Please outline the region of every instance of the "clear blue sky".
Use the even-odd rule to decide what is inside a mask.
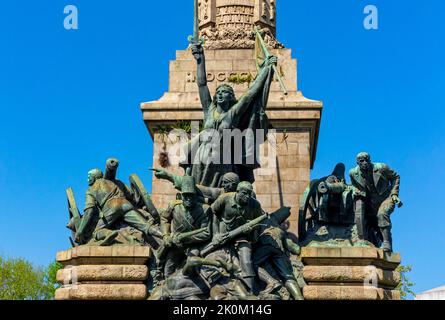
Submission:
[[[93,167],[103,167],[106,157],[115,156],[121,160],[120,177],[124,179],[131,173],[138,173],[149,186],[151,179],[146,170],[151,165],[152,153],[151,140],[142,121],[139,103],[159,98],[168,87],[168,61],[175,58],[175,50],[187,47],[187,37],[192,31],[192,0],[162,1],[135,0],[122,2],[101,0],[41,1],[3,1],[0,17],[0,253],[12,256],[23,256],[39,264],[47,264],[54,258],[57,251],[68,248],[66,187],[72,186],[81,205],[86,187],[86,172]],[[349,169],[353,166],[356,153],[367,149],[376,161],[387,162],[401,173],[401,196],[406,206],[393,215],[395,250],[402,252],[403,262],[414,266],[411,276],[418,292],[445,284],[444,225],[443,195],[445,178],[444,105],[444,28],[445,2],[441,0],[414,1],[352,0],[333,1],[319,0],[278,0],[278,37],[299,61],[299,87],[307,97],[323,101],[325,105],[316,164],[311,176],[316,177],[329,173],[338,161],[343,161]],[[79,8],[79,31],[66,31],[63,27],[63,7],[73,3]],[[363,7],[374,3],[379,9],[379,31],[368,31],[363,28]]]

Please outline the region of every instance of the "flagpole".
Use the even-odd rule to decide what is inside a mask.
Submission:
[[[271,55],[268,50],[266,45],[259,31],[257,26],[255,26],[254,31],[255,29],[256,36],[257,36],[259,40],[264,54],[265,54],[266,58],[269,58]],[[284,95],[287,95],[288,93],[287,89],[281,76],[278,72],[277,67],[276,65],[272,65],[273,70],[276,75],[279,82]]]

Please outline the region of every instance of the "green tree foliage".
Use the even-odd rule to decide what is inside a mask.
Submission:
[[[55,261],[54,260],[47,268],[45,274],[45,280],[44,280],[46,291],[48,295],[49,299],[53,299],[55,295],[55,291],[60,287],[60,284],[58,284],[56,279],[57,273],[58,270],[63,269],[63,265]]]
[[[405,300],[409,299],[410,296],[414,297],[416,296],[414,292],[413,293],[412,288],[415,284],[408,278],[407,274],[412,271],[412,266],[399,266],[396,270],[396,271],[401,273],[401,281],[396,289],[400,291],[402,299]]]
[[[53,299],[55,291],[59,285],[56,282],[56,273],[61,267],[61,265],[55,262],[44,268],[35,266],[27,260],[20,258],[10,258],[0,257],[0,300],[46,300]]]

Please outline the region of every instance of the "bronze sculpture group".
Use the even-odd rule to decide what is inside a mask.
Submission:
[[[290,208],[284,207],[273,213],[264,212],[254,193],[254,169],[259,168],[259,163],[224,161],[226,150],[222,140],[212,138],[224,130],[267,130],[269,125],[265,110],[277,60],[273,55],[266,58],[255,81],[240,99],[236,100],[233,88],[227,84],[219,85],[213,99],[207,86],[204,50],[198,41],[192,45],[192,52],[198,64],[197,77],[200,98],[204,113],[204,129],[194,144],[197,159],[187,158],[188,162],[183,164],[186,174],[180,177],[161,169],[153,169],[155,176],[171,182],[178,191],[178,199],[170,203],[167,208],[156,208],[137,175],[130,176],[130,187],[116,178],[118,163],[116,159],[107,160],[105,174],[97,168],[89,172],[84,215],[80,215],[71,189],[68,189],[70,220],[68,227],[73,232],[72,245],[149,245],[153,250],[156,267],[153,271],[153,286],[150,299],[303,299],[302,288],[305,284],[301,274],[300,247],[315,241],[327,241],[319,233],[320,228],[327,228],[329,237],[329,229],[336,230],[350,240],[354,231],[358,241],[368,242],[388,252],[392,252],[391,226],[390,215],[396,206],[403,205],[398,197],[400,176],[385,164],[372,163],[369,155],[363,152],[357,156],[357,167],[350,171],[351,185],[346,185],[344,165],[338,164],[331,176],[312,181],[302,198],[299,221],[299,243],[295,242],[283,225],[290,215]],[[217,156],[209,157],[209,149]],[[245,151],[240,158],[246,159]]]
[[[371,244],[382,249],[386,252],[392,252],[392,238],[391,231],[392,225],[390,216],[396,207],[404,206],[399,197],[400,175],[384,163],[371,163],[371,156],[365,152],[360,152],[356,158],[357,166],[350,171],[351,186],[346,184],[345,175],[345,166],[341,163],[337,165],[330,176],[312,181],[304,193],[300,202],[299,227],[299,238],[301,243],[308,244],[312,241],[325,243],[330,241],[339,240],[351,241],[358,245],[366,245]]]

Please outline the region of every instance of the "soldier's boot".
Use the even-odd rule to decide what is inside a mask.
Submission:
[[[359,240],[365,240],[366,236],[365,231],[365,224],[364,226],[365,221],[364,214],[365,214],[364,207],[364,203],[362,199],[357,199],[355,203],[355,214],[354,221],[356,225],[357,229],[357,236]]]
[[[66,227],[67,228],[72,231],[75,232],[77,231],[75,226],[75,222],[74,218],[71,218],[69,221],[69,222]]]
[[[243,284],[238,280],[237,279],[234,283],[234,287],[235,295],[241,299],[245,299],[249,296],[249,292],[248,292]]]
[[[243,280],[246,285],[248,289],[249,293],[253,293],[254,292],[255,278],[256,277],[246,276],[248,277],[243,277]]]
[[[112,231],[106,235],[104,239],[100,242],[99,246],[110,246],[113,242],[118,236],[119,235],[118,231]]]
[[[280,282],[278,281],[270,275],[267,271],[262,268],[259,268],[258,271],[258,275],[261,281],[265,282],[267,284],[265,289],[263,291],[264,294],[270,294],[281,286]]]
[[[392,239],[391,228],[389,227],[383,227],[385,228],[381,228],[382,238],[383,236],[383,242],[381,248],[382,249],[386,252],[392,252]]]
[[[156,226],[150,221],[146,221],[142,218],[140,217],[136,217],[134,218],[135,222],[133,223],[128,223],[143,233],[146,238],[155,237],[163,239],[162,238],[162,234],[159,228]]]
[[[163,237],[163,235],[161,231],[158,226],[152,225],[150,224],[147,230],[148,235],[150,235],[157,238],[162,239]]]
[[[285,286],[286,288],[295,300],[304,300],[303,294],[302,294],[301,290],[296,281],[292,280],[288,280],[287,282],[286,280]]]
[[[157,286],[162,283],[165,278],[164,274],[166,258],[165,260],[165,254],[160,256],[159,255],[159,250],[154,250],[154,254],[156,261],[156,265],[155,272],[153,278],[153,282],[154,286]]]
[[[157,267],[153,276],[153,286],[155,287],[159,286],[162,282],[163,280],[163,273],[161,269],[162,268]]]
[[[145,222],[143,226],[140,231],[144,234],[145,238],[148,239],[155,237],[159,239],[163,239],[163,235],[159,228],[159,227],[156,226],[149,222]]]
[[[273,292],[281,286],[281,284],[277,281],[274,280],[270,282],[269,281],[266,287],[263,291],[263,293],[268,294],[272,294],[272,292]]]
[[[151,221],[147,221],[138,211],[134,210],[130,210],[124,214],[124,221],[130,226],[142,232],[146,238],[149,238],[154,236],[162,239],[162,235],[158,227]]]

